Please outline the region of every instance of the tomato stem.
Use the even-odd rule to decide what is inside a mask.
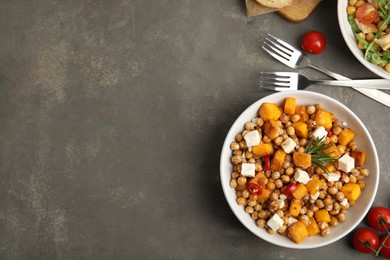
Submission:
[[[383,247],[384,247],[388,248],[385,246],[385,244],[390,235],[390,233],[388,233],[385,238],[382,242],[378,248],[375,252],[375,256],[379,256],[380,252]]]
[[[373,252],[376,254],[380,253],[378,252],[373,248],[371,246],[369,242],[359,239],[362,244],[368,248]]]

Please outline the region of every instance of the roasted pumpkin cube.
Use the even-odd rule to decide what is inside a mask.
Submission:
[[[273,154],[274,152],[273,146],[270,144],[265,143],[261,143],[261,144],[254,146],[253,146],[252,150],[253,154],[260,157],[265,156],[269,156]]]
[[[307,183],[306,182],[305,186],[310,194],[313,195],[314,195],[322,188],[323,184],[323,182],[321,180],[317,179],[312,179]]]
[[[316,114],[315,119],[317,126],[322,126],[326,129],[328,130],[332,128],[332,114],[326,110],[324,109],[319,109]]]
[[[338,148],[336,147],[338,146],[333,145],[323,151],[323,153],[328,153],[330,156],[339,158],[340,157],[340,153]]]
[[[295,130],[296,135],[303,138],[308,138],[308,128],[306,123],[297,121],[299,122],[293,122],[293,126]]]
[[[296,98],[292,97],[287,97],[285,100],[284,109],[284,113],[289,115],[293,115],[295,113],[296,107]]]
[[[299,215],[301,208],[302,201],[299,199],[292,199],[292,200],[289,207],[289,214],[292,216],[297,217]]]
[[[295,190],[292,194],[295,199],[301,199],[308,194],[308,191],[304,184],[300,183],[298,183]]]
[[[279,170],[283,169],[283,168],[285,161],[286,154],[283,149],[278,149],[274,154],[274,155],[271,161],[271,170],[275,170],[279,171]]]
[[[288,228],[287,236],[291,239],[296,243],[300,243],[305,240],[308,236],[308,232],[305,224],[300,221],[298,221],[294,223]]]
[[[311,157],[311,155],[309,154],[295,152],[293,155],[293,162],[295,166],[300,167],[304,169],[305,169],[312,166]]]
[[[295,114],[299,115],[300,117],[299,121],[301,122],[305,122],[308,121],[309,117],[309,115],[308,115],[306,106],[297,106],[295,110],[295,111],[294,115]]]
[[[278,124],[275,119],[270,119],[264,123],[263,128],[264,133],[272,140],[279,136],[280,131],[281,127]]]
[[[365,152],[358,150],[354,150],[350,152],[350,156],[354,158],[356,166],[361,167],[365,165],[367,155],[366,152]]]
[[[281,108],[274,103],[263,103],[260,107],[258,111],[259,116],[265,121],[267,121],[270,119],[278,120],[282,113],[282,112]]]
[[[331,219],[329,213],[326,209],[319,209],[321,210],[316,211],[314,215],[316,221],[319,222],[325,222],[327,223],[331,221]]]
[[[349,144],[353,139],[355,137],[355,133],[352,129],[348,128],[346,128],[342,130],[338,136],[338,141],[340,145],[344,145],[345,146]]]
[[[309,217],[309,221],[307,225],[306,226],[308,233],[309,236],[313,236],[319,234],[320,232],[320,230],[316,221],[314,218],[315,217]]]
[[[343,185],[341,189],[341,192],[343,192],[346,198],[350,201],[356,201],[359,197],[361,194],[361,190],[359,185],[355,183],[348,183],[344,185]]]
[[[330,174],[331,173],[332,173],[336,171],[336,167],[333,165],[327,165],[326,168]]]
[[[271,191],[265,188],[263,188],[262,191],[262,193],[258,195],[257,202],[261,204],[265,203],[269,198],[271,193]]]

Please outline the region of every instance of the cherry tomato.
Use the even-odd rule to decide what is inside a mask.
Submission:
[[[248,188],[250,193],[253,194],[258,194],[258,195],[262,194],[262,189],[258,184],[254,183],[249,183]]]
[[[284,195],[288,196],[292,194],[296,189],[297,185],[295,182],[290,183],[288,186],[287,186],[283,192]]]
[[[386,208],[382,207],[373,207],[368,214],[368,222],[371,227],[382,232],[386,230],[390,230],[390,210]]]
[[[312,31],[305,34],[301,42],[303,50],[309,53],[316,54],[320,54],[325,48],[326,44],[326,40],[323,34],[317,31]]]
[[[380,253],[381,255],[387,259],[390,259],[390,237],[385,236],[383,236],[380,241],[380,244],[382,244],[382,243],[386,238],[387,237],[387,240],[385,242],[383,247],[381,248]]]
[[[378,249],[380,244],[378,235],[372,230],[367,228],[362,228],[360,229],[354,233],[353,238],[353,244],[355,248],[361,252],[366,253],[372,253]]]
[[[370,24],[374,22],[378,17],[378,12],[373,4],[369,3],[365,3],[357,8],[356,13],[356,17],[359,21],[361,23],[366,24]]]

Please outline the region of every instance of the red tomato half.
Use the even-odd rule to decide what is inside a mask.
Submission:
[[[323,34],[319,32],[315,31],[312,31],[305,34],[301,42],[303,50],[309,53],[316,54],[320,54],[325,48],[326,44],[326,40]]]
[[[262,189],[258,184],[254,183],[249,183],[248,188],[251,194],[256,194],[261,195],[262,193]]]
[[[380,254],[387,259],[390,259],[390,238],[389,236],[380,251]],[[386,236],[383,236],[380,241],[380,245],[386,238]]]
[[[382,232],[386,230],[387,229],[388,230],[390,230],[390,210],[386,208],[382,207],[373,207],[368,214],[368,222],[371,227]],[[386,228],[385,230],[385,225],[386,227]]]
[[[370,229],[366,228],[362,228],[360,229],[354,233],[353,238],[353,244],[355,248],[361,252],[366,253],[373,253],[373,249],[375,252],[378,248],[380,244],[378,235],[373,231]]]
[[[357,8],[356,13],[356,17],[359,21],[361,23],[366,24],[370,24],[374,22],[378,17],[378,12],[373,4],[369,3],[365,3]]]

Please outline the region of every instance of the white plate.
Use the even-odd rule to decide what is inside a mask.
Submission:
[[[359,118],[354,113],[341,103],[325,95],[308,91],[290,91],[276,93],[265,97],[259,100],[250,106],[239,116],[230,129],[227,135],[222,149],[220,161],[220,177],[223,190],[228,203],[234,213],[244,226],[257,236],[269,242],[283,247],[299,249],[306,249],[319,247],[327,245],[336,241],[343,237],[355,228],[362,220],[370,208],[374,200],[377,191],[379,180],[379,166],[377,152],[373,141],[368,131]],[[272,235],[268,234],[264,228],[257,227],[255,221],[251,219],[250,215],[244,211],[244,208],[236,203],[236,197],[235,190],[230,187],[230,178],[233,167],[230,161],[231,153],[230,145],[235,139],[235,135],[242,132],[245,122],[249,121],[257,116],[257,111],[262,103],[267,102],[281,104],[286,97],[295,97],[297,100],[297,105],[303,105],[320,104],[326,109],[335,115],[338,119],[346,122],[356,133],[356,139],[359,149],[367,152],[367,161],[365,167],[369,169],[370,175],[365,178],[366,186],[356,204],[348,210],[346,217],[346,221],[335,227],[330,227],[330,234],[325,237],[319,236],[314,236],[308,238],[300,244],[296,244],[286,237],[278,234]]]
[[[387,72],[382,68],[377,65],[373,64],[365,59],[364,60],[364,55],[363,51],[358,48],[355,38],[350,25],[348,21],[348,16],[347,12],[348,0],[339,0],[337,7],[338,16],[338,20],[342,35],[347,45],[355,57],[368,69],[379,76],[386,79],[390,79],[390,73]]]

